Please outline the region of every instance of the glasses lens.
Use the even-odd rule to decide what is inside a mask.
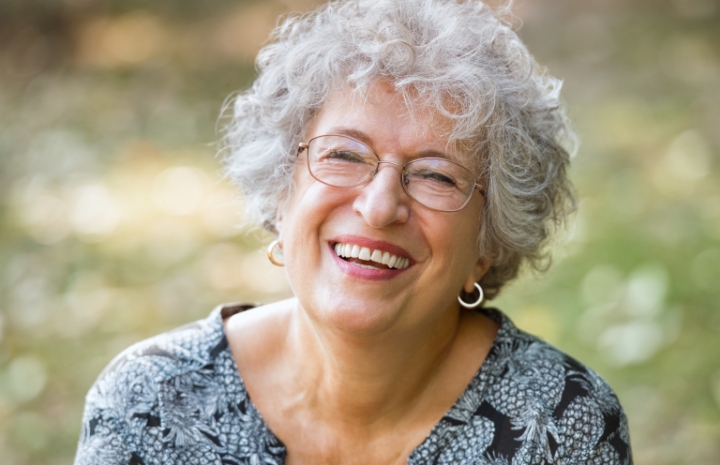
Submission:
[[[404,185],[408,194],[420,203],[432,209],[443,211],[454,211],[463,207],[472,194],[475,184],[475,179],[472,172],[460,165],[449,160],[438,158],[419,158],[406,165],[404,173]]]
[[[378,162],[376,155],[365,145],[353,139],[341,136],[320,136],[310,141],[308,148],[308,158],[310,173],[318,180],[329,185],[339,187],[353,187],[367,182],[373,175],[376,169]]]

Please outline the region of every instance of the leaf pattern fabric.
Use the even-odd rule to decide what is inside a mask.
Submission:
[[[267,426],[249,397],[226,340],[222,319],[252,306],[236,305],[219,306],[205,319],[132,346],[110,363],[88,393],[75,465],[149,465],[158,464],[279,465],[285,462],[286,448]],[[498,323],[500,328],[488,356],[461,396],[409,457],[407,465],[518,465],[573,464],[618,465],[632,464],[627,420],[613,391],[599,375],[541,340],[517,329],[505,315],[494,309],[481,309],[484,314]]]

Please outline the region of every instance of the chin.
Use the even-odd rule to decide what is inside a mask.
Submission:
[[[323,326],[349,334],[364,336],[378,334],[393,327],[399,318],[401,312],[397,309],[393,310],[387,303],[382,304],[365,299],[354,302],[350,299],[344,297],[341,303],[333,305],[321,305],[322,311],[314,312],[306,308],[307,313],[311,313],[311,317]]]

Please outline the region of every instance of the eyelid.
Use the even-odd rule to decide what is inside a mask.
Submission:
[[[340,137],[350,139],[362,145],[372,153],[378,161],[383,161],[379,156],[376,151],[371,148],[368,136],[361,132],[343,128],[334,129],[329,133],[315,136],[309,139],[305,146],[309,146],[313,140],[324,137]],[[455,164],[472,173],[470,169],[464,166],[464,164],[447,154],[433,149],[429,149],[418,152],[419,157],[401,165],[405,166],[417,160],[432,159],[444,160]],[[362,139],[368,139],[367,142]],[[478,179],[474,178],[476,183]]]
[[[373,143],[371,138],[363,132],[351,129],[343,128],[331,128],[329,133],[313,137],[308,141],[306,145],[310,143],[313,140],[322,137],[332,136],[348,138],[365,146],[369,150],[374,153],[376,157],[380,158],[377,153],[372,147]],[[437,158],[451,161],[462,165],[456,157],[442,151],[430,148],[417,152],[417,158]]]

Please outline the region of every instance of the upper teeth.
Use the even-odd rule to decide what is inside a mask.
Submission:
[[[409,259],[404,257],[399,257],[386,251],[374,250],[366,247],[362,247],[355,244],[341,243],[335,243],[334,250],[338,256],[348,258],[358,258],[365,261],[370,261],[386,265],[391,268],[402,269],[407,268],[410,263]]]

